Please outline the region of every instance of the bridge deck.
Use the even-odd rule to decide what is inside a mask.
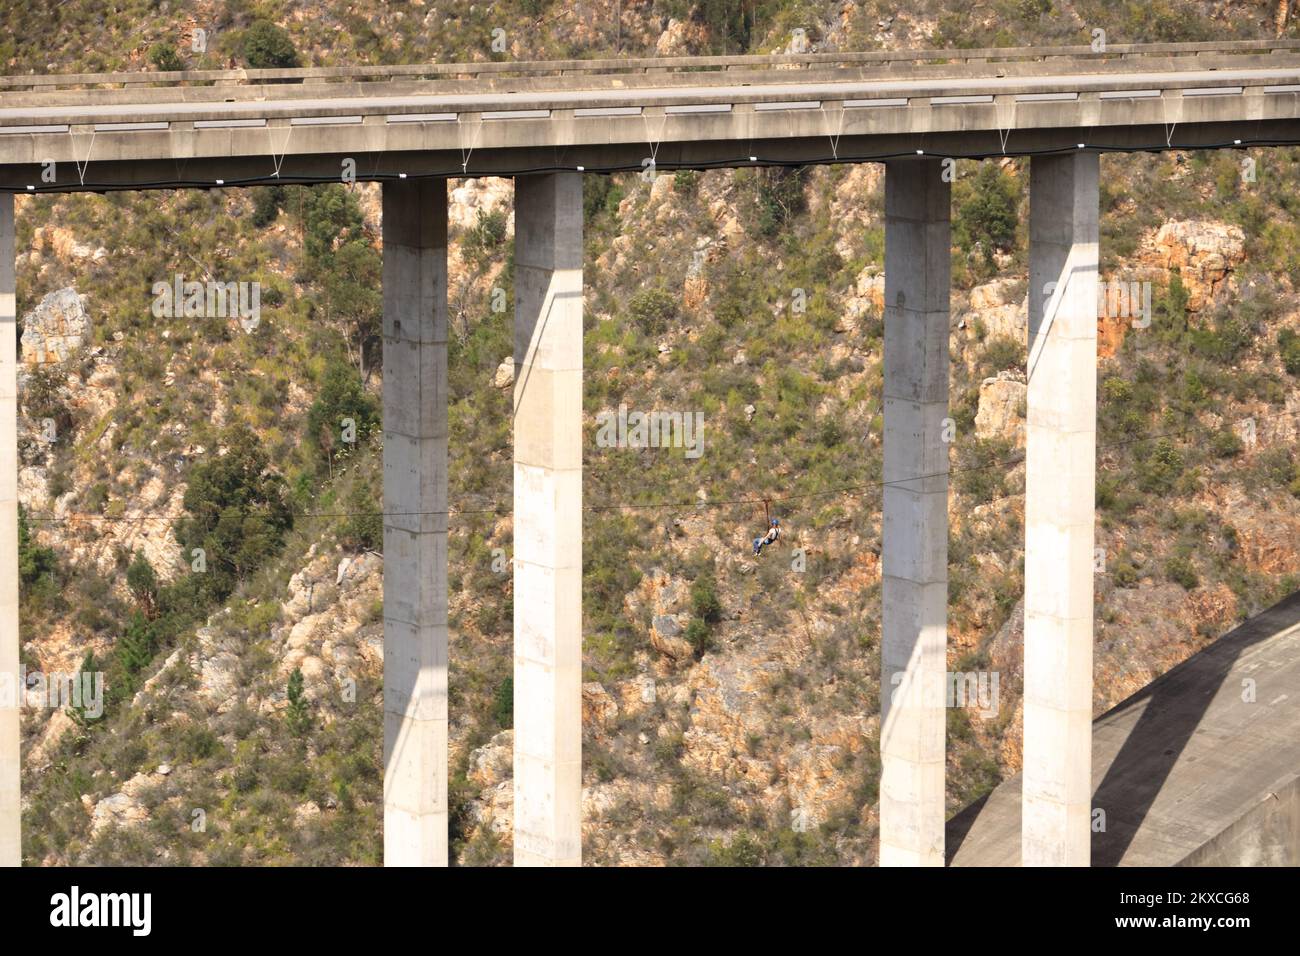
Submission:
[[[1242,625],[1094,721],[1093,742],[1094,807],[1106,810],[1106,832],[1092,835],[1092,865],[1175,866],[1241,818],[1270,793],[1283,789],[1300,768],[1300,617],[1300,591]],[[955,866],[1014,866],[1020,863],[1020,776],[1016,776],[950,820],[947,829],[949,863]],[[1255,681],[1253,702],[1243,701],[1247,680]]]
[[[1098,54],[1085,48],[891,52],[526,63],[432,64],[391,67],[0,77],[0,191],[38,192],[337,181],[345,164],[361,179],[384,181],[406,176],[516,175],[549,170],[638,171],[652,159],[659,169],[875,161],[927,152],[933,156],[1035,155],[1076,149],[1145,150],[1271,145],[1300,142],[1300,42],[1113,46]]]

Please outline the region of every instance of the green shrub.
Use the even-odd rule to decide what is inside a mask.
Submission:
[[[804,189],[807,179],[807,167],[766,167],[755,171],[755,185],[756,227],[760,236],[771,238],[780,232],[785,225],[806,209],[806,202]]]
[[[170,72],[183,71],[185,67],[173,45],[169,43],[160,42],[153,45],[148,52],[148,60],[161,72]]]
[[[1112,578],[1115,585],[1121,588],[1132,588],[1137,585],[1140,577],[1138,570],[1127,556],[1118,557],[1112,569]]]
[[[345,361],[335,360],[327,366],[319,392],[308,413],[305,431],[319,454],[317,460],[318,466],[327,464],[331,474],[335,458],[353,450],[343,441],[344,421],[350,419],[355,427],[355,445],[363,444],[379,425],[380,416],[376,401],[364,388],[358,371]]]
[[[340,541],[347,548],[383,551],[383,525],[382,504],[379,495],[368,479],[362,479],[353,488],[347,499],[347,516],[340,529]]]
[[[278,216],[281,207],[285,204],[287,195],[285,187],[278,185],[251,187],[253,206],[251,221],[255,227],[264,228],[274,222]],[[267,299],[266,290],[263,290],[263,301],[267,304],[273,304]]]
[[[294,68],[300,66],[299,56],[288,33],[276,25],[264,20],[260,20],[253,23],[244,33],[242,47],[245,60],[249,68],[261,69]]]
[[[674,181],[674,190],[685,197],[693,197],[698,191],[700,176],[697,171],[688,169],[676,171]]]
[[[158,602],[158,580],[153,568],[143,553],[137,552],[127,572],[127,584],[140,610],[147,618],[152,619],[157,616]]]
[[[493,695],[492,712],[493,718],[499,727],[503,729],[513,729],[513,709],[514,699],[513,676],[507,675],[497,686]]]
[[[705,621],[697,617],[693,617],[688,624],[685,633],[685,638],[693,649],[697,659],[713,648],[714,644],[712,629]]]
[[[1009,336],[999,336],[988,341],[984,347],[981,361],[988,368],[999,371],[1008,369],[1023,368],[1026,361],[1026,346]]]
[[[628,306],[628,316],[636,328],[646,335],[655,336],[663,333],[679,314],[679,298],[662,287],[653,287],[638,291],[632,297]]]
[[[706,575],[697,579],[692,586],[691,593],[692,608],[695,615],[710,625],[718,623],[722,617],[722,606],[716,591],[716,582],[712,575]]]
[[[363,234],[364,218],[354,192],[337,183],[310,188],[303,187],[298,190],[300,212],[304,237],[303,246],[309,274],[327,274],[331,266],[334,251],[348,239],[360,238]]]
[[[18,535],[19,543],[18,554],[20,583],[24,589],[30,589],[53,574],[58,563],[54,550],[36,543],[31,533],[25,508],[20,504],[18,508]]]
[[[23,396],[29,418],[37,422],[48,419],[54,422],[56,441],[72,430],[74,419],[65,399],[65,376],[52,367],[42,366],[32,370],[26,378]]]
[[[110,700],[117,701],[126,700],[138,687],[138,676],[153,659],[158,647],[157,629],[140,611],[133,611],[122,633],[115,644],[107,676]]]
[[[299,668],[295,668],[288,680],[286,691],[288,706],[286,710],[286,724],[295,737],[304,737],[312,728],[313,722],[310,703],[305,696],[303,675]]]
[[[1166,494],[1172,490],[1184,467],[1184,459],[1169,438],[1160,438],[1149,454],[1138,463],[1137,470],[1139,487],[1142,491],[1155,494]]]
[[[292,525],[292,515],[287,503],[283,479],[269,469],[268,456],[255,435],[244,426],[235,426],[227,432],[226,454],[211,457],[191,467],[182,504],[188,514],[176,523],[176,536],[186,554],[199,547],[205,551],[207,569],[201,587],[215,598],[224,597],[282,546],[285,533]]]
[[[1279,332],[1278,337],[1279,356],[1287,373],[1293,375],[1300,375],[1300,337],[1292,329],[1284,329]]]
[[[584,201],[584,222],[590,224],[599,215],[603,213],[617,219],[619,205],[626,194],[616,178],[609,175],[588,174],[583,177]]]
[[[1189,556],[1179,554],[1172,557],[1165,564],[1166,575],[1173,581],[1187,590],[1192,590],[1198,585],[1199,579]]]
[[[1253,331],[1248,325],[1230,314],[1220,314],[1214,321],[1212,327],[1208,328],[1193,329],[1189,334],[1190,345],[1194,352],[1220,364],[1228,364],[1237,358],[1253,342]]]
[[[179,751],[182,758],[188,760],[197,762],[213,757],[221,751],[222,747],[220,742],[215,733],[205,725],[198,723],[188,723],[179,735]]]
[[[329,258],[328,270],[323,273],[322,298],[329,315],[346,323],[358,356],[360,374],[364,379],[367,368],[379,347],[382,323],[382,261],[379,253],[369,242],[359,238],[352,238],[344,242]]]
[[[462,246],[466,257],[480,268],[484,267],[491,258],[504,243],[507,235],[507,217],[504,210],[498,209],[489,212],[479,209],[476,214],[476,222],[464,238]]]
[[[1244,444],[1235,431],[1229,428],[1222,428],[1212,436],[1210,443],[1211,454],[1219,458],[1228,458],[1238,456],[1244,449]]]
[[[982,162],[973,177],[958,178],[955,190],[954,239],[957,247],[969,253],[978,242],[989,259],[994,250],[1009,251],[1014,248],[1018,223],[1021,187],[1018,179],[1005,172],[996,162]]]

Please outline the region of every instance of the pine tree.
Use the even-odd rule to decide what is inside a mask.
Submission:
[[[137,552],[127,571],[127,584],[140,609],[148,620],[154,620],[158,614],[158,580],[153,568],[143,553]]]
[[[300,669],[296,668],[289,677],[287,688],[288,707],[286,721],[290,730],[295,736],[304,737],[312,728],[312,717],[309,703],[305,696],[303,676]]]
[[[93,651],[88,651],[81,664],[77,678],[83,689],[82,705],[78,706],[74,705],[68,708],[68,712],[75,724],[84,730],[103,718],[102,712],[98,717],[92,717],[87,714],[87,701],[84,696],[86,685],[81,675],[93,675],[99,669]]]

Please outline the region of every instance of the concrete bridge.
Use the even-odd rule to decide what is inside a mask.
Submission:
[[[391,865],[447,863],[447,177],[496,175],[516,178],[514,407],[515,863],[577,864],[581,856],[582,183],[584,174],[628,170],[877,161],[886,163],[882,687],[880,863],[942,866],[945,858],[944,796],[948,453],[940,434],[948,412],[950,201],[945,159],[1030,155],[1030,289],[1026,512],[1024,765],[1019,846],[1026,865],[1088,865],[1090,847],[1093,566],[1099,153],[1284,144],[1300,141],[1300,43],[1279,42],[1082,48],[475,64],[331,69],[12,77],[0,79],[0,326],[16,323],[13,194],[340,181],[348,176],[383,183],[385,654],[385,861]],[[0,328],[0,555],[17,548],[15,335]],[[18,712],[12,700],[0,702],[0,863],[19,863]],[[0,679],[18,670],[18,568],[0,564]]]

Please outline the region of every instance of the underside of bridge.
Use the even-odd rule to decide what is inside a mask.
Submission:
[[[579,106],[557,93],[537,94],[496,120],[486,108],[512,102],[506,94],[443,93],[436,116],[428,103],[302,101],[313,122],[297,127],[288,86],[259,87],[262,99],[194,93],[200,104],[136,89],[90,99],[69,92],[8,94],[0,105],[0,326],[16,324],[13,192],[235,186],[269,182],[336,181],[350,159],[357,179],[383,181],[385,861],[397,865],[446,865],[448,857],[447,740],[447,184],[449,176],[515,176],[514,525],[515,863],[570,866],[581,862],[583,174],[623,169],[729,166],[874,161],[886,163],[886,215],[880,863],[943,866],[947,567],[950,180],[943,157],[1031,156],[1023,809],[1014,826],[997,833],[1003,851],[1033,865],[1089,865],[1094,774],[1091,721],[1099,152],[1295,142],[1300,138],[1300,94],[1284,88],[1298,74],[1289,49],[1257,70],[1187,75],[1170,66],[1152,97],[1153,74],[1046,75],[1042,70],[964,81],[893,77],[846,97],[845,81],[747,84],[665,93],[635,88],[616,92],[649,105]],[[18,673],[16,342],[11,328],[0,331],[0,577],[0,677]],[[19,864],[19,743],[17,695],[0,702],[0,864]],[[119,109],[105,125],[95,115],[115,101]],[[631,111],[582,118],[582,109]]]

